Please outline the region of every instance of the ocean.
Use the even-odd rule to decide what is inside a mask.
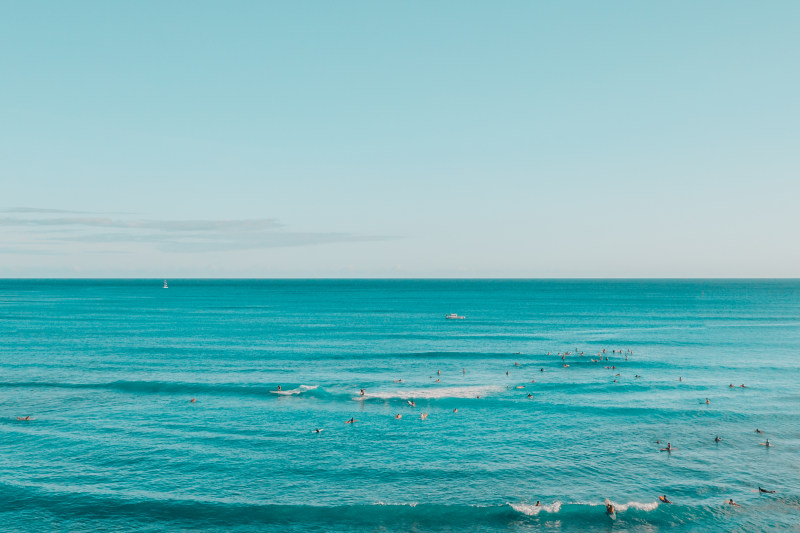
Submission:
[[[70,280],[0,280],[0,528],[7,531],[318,531],[513,532],[800,531],[800,280],[222,280],[170,279],[166,290],[162,280]],[[615,506],[615,520],[606,514],[605,499]],[[445,320],[449,312],[466,318]]]

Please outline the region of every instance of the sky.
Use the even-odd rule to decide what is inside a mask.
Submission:
[[[89,1],[4,2],[0,8],[0,277],[249,277],[445,278],[452,277],[800,277],[800,31],[800,1],[433,2]]]

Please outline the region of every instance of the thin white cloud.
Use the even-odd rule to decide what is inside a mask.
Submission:
[[[30,253],[25,251],[31,245],[44,248],[49,252],[64,252],[64,246],[82,244],[81,251],[101,250],[111,252],[117,247],[134,244],[150,245],[153,249],[167,253],[195,253],[305,246],[346,242],[360,242],[386,240],[393,237],[361,235],[339,232],[300,232],[286,231],[278,221],[272,218],[229,220],[128,220],[106,217],[69,216],[44,218],[18,216],[14,217],[0,217],[0,227],[14,232],[18,244],[27,245],[17,249],[17,253]],[[30,214],[39,214],[50,210],[36,211],[31,209]]]

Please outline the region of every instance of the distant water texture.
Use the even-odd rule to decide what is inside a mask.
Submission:
[[[170,280],[166,290],[162,280],[0,280],[0,518],[3,530],[56,531],[318,531],[515,532],[800,531],[800,282],[788,280],[595,280]],[[615,506],[615,520],[606,514],[605,499]],[[449,312],[466,318],[445,320]]]

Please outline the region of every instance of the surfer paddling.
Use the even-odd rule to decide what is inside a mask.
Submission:
[[[776,493],[776,491],[775,490],[771,490],[763,489],[763,488],[759,486],[758,489],[759,493]]]
[[[672,447],[670,442],[668,442],[666,447],[661,449],[660,451],[663,451],[670,452],[677,448]]]
[[[726,503],[733,506],[740,507],[740,505],[735,502],[731,499],[729,499]]]
[[[668,504],[672,504],[674,502],[669,501],[665,495],[661,495],[660,497],[659,495],[659,500],[663,502]]]
[[[349,420],[344,423],[346,424],[352,424],[356,421],[357,421],[356,419],[353,418],[349,419]]]

